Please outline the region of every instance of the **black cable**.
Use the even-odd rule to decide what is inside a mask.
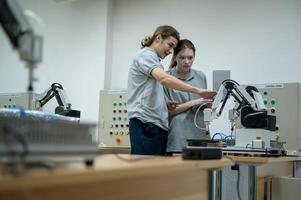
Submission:
[[[215,136],[218,135],[222,138],[220,139],[223,140],[223,135],[220,133],[215,133],[212,137],[211,141],[212,140],[214,140]]]

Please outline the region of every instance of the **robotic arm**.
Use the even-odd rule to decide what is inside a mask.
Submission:
[[[35,34],[29,23],[26,19],[21,8],[15,0],[0,0],[0,22],[9,39],[14,49],[18,51],[21,60],[25,61],[27,66],[29,69],[29,83],[28,90],[31,91],[33,90],[32,83],[34,79],[33,76],[33,71],[37,64],[37,63],[41,61],[42,57],[42,45],[43,41],[41,36]]]
[[[212,107],[204,109],[204,120],[206,127],[206,129],[209,133],[209,125],[211,121],[219,117],[223,111],[226,103],[230,96],[233,96],[236,102],[234,107],[231,111],[230,109],[229,118],[232,124],[239,116],[242,125],[246,128],[263,128],[268,130],[275,131],[276,129],[276,117],[267,114],[267,110],[263,102],[262,96],[259,92],[256,87],[250,86],[246,87],[246,89],[233,80],[225,80],[220,87],[215,99],[212,104]]]
[[[37,104],[38,108],[42,108],[46,103],[54,97],[55,97],[59,106],[55,108],[55,114],[58,114],[66,116],[75,117],[80,117],[80,111],[74,110],[71,109],[71,104],[61,84],[57,83],[53,83],[50,88],[49,88],[43,93],[38,96],[36,100],[38,105]]]
[[[0,22],[10,41],[13,48],[17,50],[19,54],[21,60],[25,61],[27,66],[29,70],[29,82],[28,91],[33,91],[33,87],[32,84],[34,79],[33,75],[33,71],[39,61],[40,62],[42,59],[42,46],[43,42],[41,36],[35,34],[32,28],[23,13],[23,11],[19,5],[16,0],[0,0]],[[59,106],[55,108],[55,113],[62,115],[76,117],[80,118],[80,111],[75,110],[71,110],[71,105],[63,88],[60,84],[54,83],[44,93],[40,95],[36,101],[38,105],[35,105],[39,108],[42,108],[51,98],[56,97]]]

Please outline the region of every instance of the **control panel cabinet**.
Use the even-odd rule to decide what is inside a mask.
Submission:
[[[129,131],[129,122],[127,110],[127,91],[110,91],[103,90],[100,91],[99,122],[99,140],[100,148],[103,147],[114,148],[118,147],[123,148],[130,148]]]

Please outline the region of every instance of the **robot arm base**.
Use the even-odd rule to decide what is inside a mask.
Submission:
[[[65,109],[63,106],[59,106],[55,108],[55,114],[63,115],[64,116],[73,117],[80,118],[80,111],[76,110],[69,109]]]
[[[276,117],[274,116],[268,115],[266,110],[262,111],[256,111],[252,108],[250,106],[246,106],[241,109],[241,123],[244,127],[249,128],[261,128],[266,129],[271,131],[275,131],[276,129]]]

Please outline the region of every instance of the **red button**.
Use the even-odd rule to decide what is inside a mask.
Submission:
[[[121,143],[121,139],[120,138],[116,138],[116,143],[120,144]]]

